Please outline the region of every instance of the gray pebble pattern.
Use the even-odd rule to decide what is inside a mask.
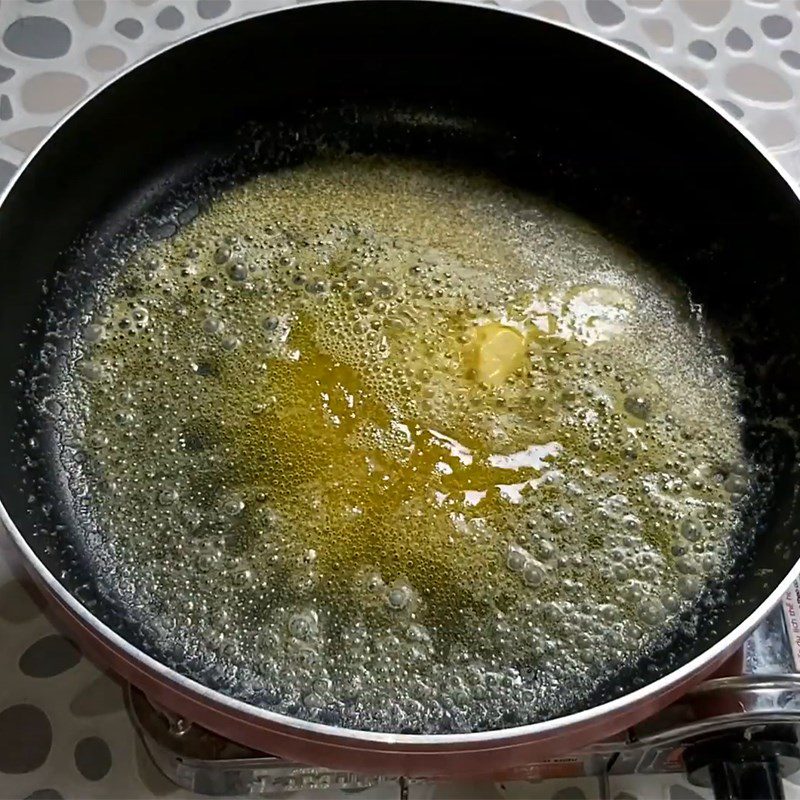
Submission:
[[[0,749],[0,773],[15,774],[30,772],[42,766],[49,755],[52,743],[52,727],[47,715],[36,706],[26,703],[9,706],[0,712],[0,741],[3,745]]]
[[[2,40],[5,47],[12,53],[31,58],[50,59],[65,55],[70,49],[72,38],[70,30],[65,23],[57,19],[45,16],[26,16],[15,20],[4,31]]]
[[[107,743],[99,737],[93,736],[82,739],[76,744],[74,754],[76,768],[81,775],[89,781],[95,782],[104,778],[112,767],[112,755]]]

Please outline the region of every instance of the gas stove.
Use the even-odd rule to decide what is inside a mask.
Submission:
[[[613,775],[685,772],[691,784],[712,787],[717,797],[782,797],[781,778],[800,769],[797,731],[800,726],[800,580],[746,642],[741,651],[713,676],[665,710],[618,735],[562,757],[533,763],[504,776],[492,776],[492,780],[542,780],[554,778],[595,777],[599,798],[610,797],[609,780]],[[158,706],[133,687],[128,688],[127,708],[150,756],[162,772],[177,785],[194,792],[215,796],[271,797],[293,792],[335,788],[356,790],[394,781],[400,798],[407,797],[412,782],[401,776],[376,776],[355,774],[290,762],[236,744]]]

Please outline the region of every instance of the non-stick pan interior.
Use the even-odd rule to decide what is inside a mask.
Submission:
[[[746,618],[800,556],[795,530],[794,428],[798,393],[795,259],[800,255],[796,196],[751,144],[716,112],[654,70],[613,49],[560,28],[491,9],[443,4],[369,2],[308,7],[239,22],[178,47],[125,75],[64,124],[22,174],[0,212],[0,253],[4,282],[0,327],[0,380],[16,389],[0,396],[0,434],[9,457],[0,466],[2,503],[42,561],[98,616],[138,646],[160,655],[80,573],[81,554],[71,549],[65,492],[42,441],[41,459],[32,462],[26,442],[33,433],[20,410],[32,353],[42,350],[42,314],[74,315],[88,286],[120,249],[169,234],[219,189],[250,174],[303,160],[326,146],[345,146],[364,152],[403,152],[439,161],[456,160],[493,171],[508,182],[546,196],[590,220],[687,284],[710,320],[730,338],[733,359],[745,382],[748,445],[770,470],[770,507],[753,509],[748,530],[736,533],[753,542],[730,581],[730,600],[623,675],[612,675],[587,702],[598,703],[648,682],[685,663]]]

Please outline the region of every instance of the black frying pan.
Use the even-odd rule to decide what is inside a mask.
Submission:
[[[592,707],[625,697],[666,676],[697,676],[720,655],[719,640],[741,639],[788,580],[800,555],[794,437],[800,388],[797,307],[800,296],[800,204],[785,179],[745,134],[685,88],[622,52],[559,27],[484,8],[436,3],[367,2],[321,5],[226,26],[166,52],[123,76],[66,121],[24,168],[0,208],[0,263],[4,272],[0,306],[0,408],[0,499],[39,572],[44,567],[96,618],[134,645],[159,659],[158,650],[88,578],[71,534],[64,491],[46,434],[32,450],[26,440],[43,432],[23,413],[32,393],[42,392],[58,369],[58,360],[40,361],[46,315],[75,316],[95,277],[128,248],[172,233],[187,209],[251,174],[307,160],[322,147],[344,139],[357,151],[402,153],[478,166],[579,213],[686,284],[711,321],[726,334],[745,387],[746,444],[763,465],[769,502],[749,510],[747,529],[732,533],[748,545],[726,584],[729,599],[720,607],[716,586],[704,595],[702,622],[673,636],[670,643],[623,673],[609,676],[585,704]]]

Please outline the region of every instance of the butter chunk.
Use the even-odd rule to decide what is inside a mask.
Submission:
[[[488,323],[477,329],[473,347],[473,363],[476,379],[480,382],[495,386],[502,384],[508,377],[522,365],[526,351],[525,339],[519,331],[509,326],[499,323]]]

